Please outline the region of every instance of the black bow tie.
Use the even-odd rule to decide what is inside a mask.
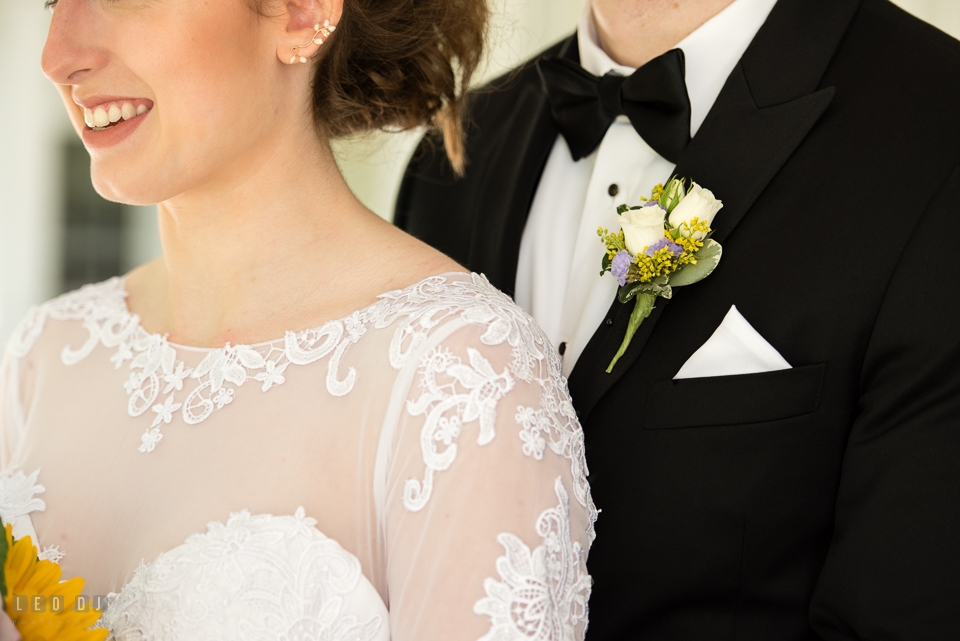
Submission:
[[[685,82],[685,59],[681,49],[674,49],[652,60],[627,77],[609,74],[599,78],[584,70],[579,64],[561,57],[544,57],[536,62],[544,89],[547,94],[555,123],[566,140],[575,160],[588,156],[599,146],[609,127],[617,116],[626,115],[637,132],[646,143],[667,160],[676,163],[690,140],[691,106]]]

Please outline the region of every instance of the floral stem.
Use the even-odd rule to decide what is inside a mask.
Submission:
[[[618,351],[605,372],[611,373],[616,364],[626,351],[632,339],[640,325],[651,313],[654,307],[654,303],[656,299],[656,295],[650,292],[645,292],[638,294],[635,298],[635,306],[631,314],[624,339]]]

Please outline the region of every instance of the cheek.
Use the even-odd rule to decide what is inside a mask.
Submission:
[[[269,120],[263,116],[272,112],[276,87],[272,86],[274,66],[264,43],[243,24],[224,25],[222,21],[207,29],[194,26],[183,32],[175,46],[165,45],[168,54],[151,60],[149,72],[157,97],[159,122],[164,128],[164,134],[176,139],[181,148],[195,147],[198,154],[213,142],[218,147],[230,147],[259,132]]]
[[[127,70],[148,93],[155,106],[136,151],[94,162],[94,179],[118,200],[141,203],[162,201],[191,189],[219,172],[232,170],[255,150],[276,139],[282,119],[276,118],[278,96],[283,94],[275,47],[246,15],[215,13],[203,7],[213,3],[198,3],[177,15],[152,15],[150,19],[128,27],[119,38],[118,54]]]

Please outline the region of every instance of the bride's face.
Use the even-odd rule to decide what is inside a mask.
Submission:
[[[242,0],[60,0],[54,3],[52,20],[42,59],[43,72],[59,88],[73,124],[91,155],[93,183],[99,193],[108,199],[135,204],[160,203],[204,184],[231,183],[230,174],[255,171],[256,158],[270,155],[269,143],[283,138],[279,129],[304,108],[292,104],[304,97],[291,90],[291,76],[304,74],[279,61],[276,20],[259,19]]]

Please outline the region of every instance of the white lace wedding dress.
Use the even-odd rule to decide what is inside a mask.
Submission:
[[[179,346],[146,331],[126,306],[124,280],[117,278],[70,293],[32,310],[9,344],[0,380],[0,518],[14,524],[14,536],[31,535],[45,558],[61,563],[63,578],[84,577],[87,595],[108,595],[101,623],[117,639],[452,641],[459,639],[570,641],[583,638],[591,583],[584,566],[596,516],[586,478],[582,434],[562,379],[559,361],[536,323],[481,276],[450,272],[381,296],[378,302],[343,319],[262,344],[203,349]]]

